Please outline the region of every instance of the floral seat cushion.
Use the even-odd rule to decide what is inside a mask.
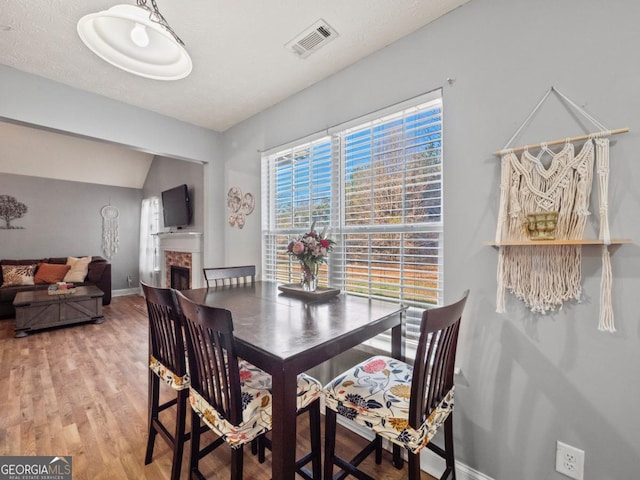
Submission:
[[[372,430],[377,434],[413,452],[417,453],[426,446],[453,409],[453,387],[442,402],[418,428],[412,428],[408,423],[408,417],[413,366],[386,356],[375,356],[357,365],[350,370],[340,375],[326,385],[324,391],[326,406],[341,415]]]
[[[242,407],[243,418],[241,424],[237,426],[228,421],[201,396],[194,390],[190,388],[190,401],[192,408],[212,431],[223,438],[233,447],[238,447],[271,430],[272,426],[272,404],[271,391],[272,381],[270,375],[247,361],[238,359],[241,385]],[[299,410],[309,405],[321,395],[322,387],[319,381],[305,374],[300,374],[298,378],[297,397],[297,409]]]
[[[150,359],[149,368],[162,380],[168,385],[175,390],[182,390],[188,388],[190,383],[189,374],[187,373],[183,376],[178,376],[171,370],[164,365],[151,354]]]

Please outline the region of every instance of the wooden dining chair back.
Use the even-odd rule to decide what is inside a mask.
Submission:
[[[160,435],[173,450],[171,480],[177,480],[180,474],[184,445],[190,436],[185,430],[189,381],[186,365],[182,315],[174,293],[171,289],[156,288],[141,282],[146,301],[149,323],[149,379],[148,410],[149,416],[148,435],[145,464],[151,464],[156,435]],[[176,406],[175,427],[172,433],[161,420],[160,412],[174,406]],[[164,403],[160,402],[160,383],[166,384],[175,391],[176,395]]]
[[[238,359],[231,312],[224,309],[196,304],[178,291],[177,296],[185,318],[190,376],[190,403],[193,410],[191,430],[191,456],[190,471],[192,476],[204,478],[199,470],[199,460],[225,442],[232,447],[231,480],[242,480],[243,462],[243,445],[257,439],[264,441],[264,434],[271,430],[272,418],[271,376],[245,360]],[[312,407],[316,416],[313,417],[315,436],[312,441],[316,451],[305,460],[313,462],[314,476],[310,476],[302,471],[302,464],[297,465],[305,478],[320,479],[321,472],[320,453],[320,437],[319,398],[321,394],[321,386],[318,381],[302,374],[298,379],[298,411],[305,411]],[[219,437],[205,447],[200,447],[201,421]]]
[[[250,283],[255,283],[256,269],[255,265],[247,265],[245,266],[219,267],[213,268],[203,268],[203,273],[207,284],[207,288],[228,285],[244,286]]]
[[[324,479],[341,478],[351,473],[361,479],[372,479],[356,467],[372,452],[376,451],[376,464],[381,462],[383,438],[406,449],[408,453],[409,480],[420,480],[420,452],[425,446],[445,459],[446,468],[440,480],[448,478],[456,479],[452,421],[455,361],[460,323],[468,295],[468,289],[459,301],[446,306],[429,309],[423,312],[415,361],[413,365],[385,356],[372,357],[339,375],[324,387],[326,406],[325,451],[325,466]],[[335,455],[336,417],[338,413],[375,432],[375,438],[350,462]],[[430,439],[444,425],[444,449],[436,445]],[[333,475],[334,464],[344,472]],[[402,460],[395,466],[402,468]]]

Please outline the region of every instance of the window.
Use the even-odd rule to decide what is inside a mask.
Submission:
[[[263,275],[268,279],[289,283],[300,281],[300,268],[285,252],[291,238],[303,233],[314,220],[319,229],[328,226],[330,237],[337,242],[327,264],[320,269],[320,285],[330,284],[350,294],[401,302],[408,306],[407,331],[409,342],[417,340],[422,309],[442,303],[442,104],[439,92],[332,129],[327,136],[319,136],[263,156]]]
[[[140,230],[140,245],[139,256],[140,280],[151,285],[157,285],[160,269],[160,263],[157,232],[159,232],[160,218],[160,198],[155,196],[142,200]]]

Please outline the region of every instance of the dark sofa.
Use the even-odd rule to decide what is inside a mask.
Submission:
[[[98,256],[93,256],[88,268],[88,273],[83,283],[76,283],[76,285],[94,285],[104,292],[102,303],[106,305],[110,304],[112,295],[111,278],[111,265],[105,258]],[[21,291],[26,291],[49,288],[47,284],[37,284],[35,285],[0,287],[0,318],[15,317],[15,310],[13,306],[13,302],[17,293]],[[68,257],[53,257],[51,258],[14,260],[6,259],[0,260],[0,265],[32,265],[41,263],[66,264]],[[2,270],[0,266],[0,285],[2,285]]]

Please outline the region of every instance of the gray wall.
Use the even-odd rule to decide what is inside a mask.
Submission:
[[[168,189],[184,183],[188,186],[192,211],[192,224],[182,230],[184,231],[204,232],[204,192],[203,165],[198,163],[192,162],[182,161],[170,158],[156,156],[153,160],[148,172],[142,191],[143,197],[146,198],[153,196],[161,197],[161,192]]]
[[[105,256],[102,247],[102,207],[111,204],[119,209],[119,249],[110,261],[112,265],[112,289],[128,289],[127,276],[131,274],[133,286],[138,285],[138,258],[140,205],[142,197],[141,190],[135,189],[7,174],[0,174],[0,195],[11,195],[29,208],[22,218],[12,221],[12,226],[24,227],[20,229],[0,229],[0,258],[18,259],[27,258],[75,256]],[[0,223],[4,227],[3,219]]]
[[[638,478],[640,415],[636,414],[640,388],[640,317],[634,298],[640,290],[638,241],[640,237],[638,181],[640,177],[639,148],[640,67],[638,61],[640,3],[633,0],[611,2],[571,0],[475,0],[358,63],[225,132],[223,139],[226,170],[260,179],[260,161],[256,153],[442,86],[445,112],[445,299],[453,302],[466,287],[471,289],[457,362],[463,373],[457,377],[455,436],[458,460],[496,480],[566,480],[554,470],[556,439],[586,450],[585,479],[607,480]],[[611,151],[610,222],[613,237],[632,238],[637,243],[612,248],[616,334],[597,332],[600,286],[600,253],[597,247],[583,247],[583,303],[569,304],[555,314],[533,315],[510,296],[505,314],[495,313],[497,250],[482,243],[494,237],[498,210],[499,160],[492,154],[503,146],[552,84],[610,128],[630,127],[631,133],[615,137]],[[553,98],[519,138],[515,145],[555,139],[596,130],[570,113]],[[260,251],[260,237],[246,235],[241,243],[226,243],[226,256]]]

